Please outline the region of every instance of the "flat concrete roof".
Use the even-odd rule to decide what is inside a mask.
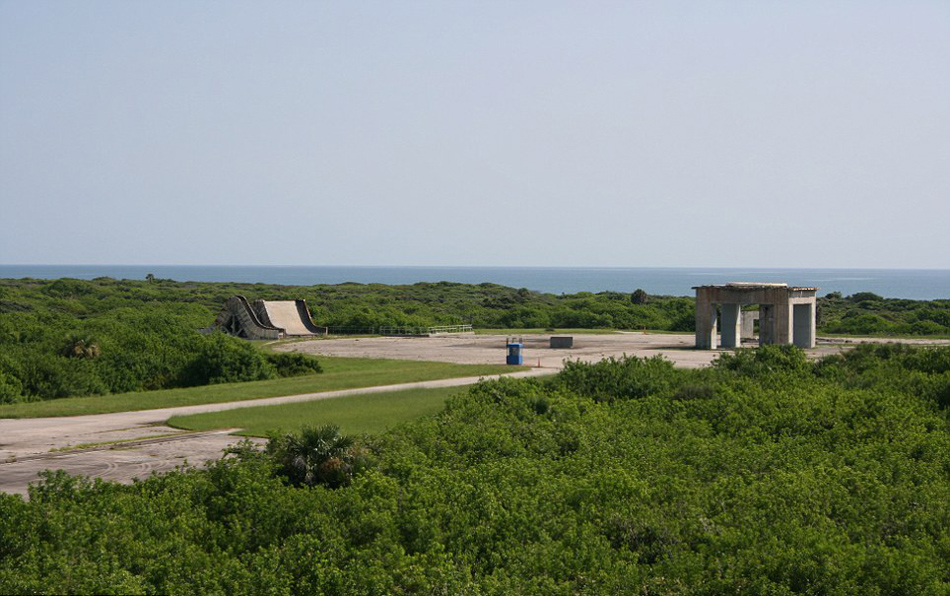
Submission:
[[[795,291],[817,291],[818,287],[789,287],[787,283],[745,282],[729,282],[725,284],[713,284],[691,287],[695,290],[703,288],[733,289],[740,290],[775,289],[786,288]]]

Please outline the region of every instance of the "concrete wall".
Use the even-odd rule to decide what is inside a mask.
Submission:
[[[696,330],[696,347],[702,349],[717,349],[717,306],[712,302],[709,293],[697,291],[696,304],[695,326]]]

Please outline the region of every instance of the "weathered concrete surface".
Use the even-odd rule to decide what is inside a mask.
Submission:
[[[816,303],[792,303],[793,338],[793,342],[796,346],[807,349],[816,346]]]
[[[186,464],[201,464],[221,457],[225,448],[239,441],[238,437],[229,434],[229,430],[190,434],[164,439],[149,439],[141,443],[133,443],[61,452],[50,452],[25,456],[19,459],[0,462],[0,491],[9,493],[26,495],[29,484],[36,481],[40,472],[47,469],[63,469],[74,475],[82,475],[127,483],[136,478],[143,478],[155,472],[166,472]],[[177,432],[169,427],[153,427],[164,432]]]
[[[285,301],[271,301],[257,300],[254,304],[254,308],[260,319],[282,330],[282,336],[305,336],[320,335],[324,333],[324,328],[317,327],[312,320],[305,300],[298,299]]]
[[[305,324],[299,312],[297,302],[295,301],[262,301],[262,306],[265,310],[270,323],[276,327],[283,329],[286,335],[311,335],[312,333]]]
[[[725,348],[734,348],[741,346],[741,326],[742,322],[741,313],[741,308],[740,304],[730,303],[721,305],[722,318],[721,333],[721,346]]]
[[[424,338],[379,337],[305,341],[282,344],[274,349],[286,351],[297,351],[318,355],[434,361],[468,364],[505,364],[507,335],[470,335],[465,337],[444,336]],[[707,365],[718,356],[716,352],[702,351],[693,349],[693,334],[655,334],[639,332],[620,332],[609,334],[573,334],[573,348],[550,348],[550,335],[523,335],[525,365],[560,370],[565,360],[598,361],[607,357],[621,357],[625,355],[644,357],[661,355],[683,368],[695,368]]]
[[[755,322],[759,320],[760,313],[757,311],[742,311],[741,331],[740,334],[742,339],[751,339],[755,337],[754,328]]]

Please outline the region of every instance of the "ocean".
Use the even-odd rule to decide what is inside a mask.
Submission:
[[[845,295],[869,291],[885,297],[927,300],[950,299],[950,269],[770,269],[748,268],[587,268],[565,267],[435,267],[315,266],[203,266],[143,265],[0,265],[0,278],[22,278],[53,279],[62,278],[91,279],[99,277],[142,280],[150,273],[159,278],[181,281],[263,283],[285,285],[337,284],[346,282],[387,284],[392,285],[443,281],[476,284],[486,282],[556,294],[606,291],[631,292],[639,288],[656,295],[694,295],[693,286],[741,281],[783,282],[796,286],[818,286],[820,295],[838,291]]]

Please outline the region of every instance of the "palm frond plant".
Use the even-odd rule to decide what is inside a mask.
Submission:
[[[353,438],[339,433],[339,428],[333,424],[318,427],[304,426],[299,433],[287,433],[271,437],[268,443],[266,451],[274,460],[278,473],[284,476],[294,485],[313,486],[320,485],[335,488],[349,484],[362,459],[361,452],[357,449]]]

